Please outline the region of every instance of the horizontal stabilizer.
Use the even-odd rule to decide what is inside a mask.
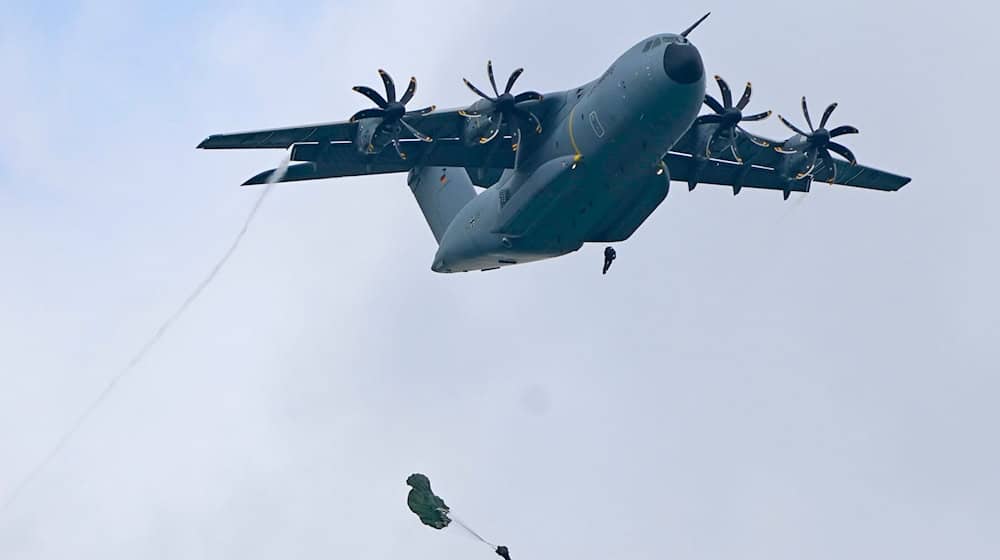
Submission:
[[[395,166],[380,166],[376,169],[374,167],[366,173],[345,173],[343,168],[333,166],[310,163],[302,163],[290,165],[286,173],[278,182],[291,182],[368,174],[379,174],[405,172],[410,168],[405,162],[401,162]],[[260,173],[243,183],[244,186],[266,184],[275,170],[271,169]]]

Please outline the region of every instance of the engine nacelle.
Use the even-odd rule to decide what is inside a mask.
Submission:
[[[491,102],[484,100],[480,100],[467,108],[463,113],[467,115],[463,129],[463,141],[468,146],[474,146],[486,143],[483,140],[491,137],[496,127],[493,120],[495,116],[489,112],[491,108]]]
[[[382,119],[378,118],[371,118],[358,121],[357,131],[354,138],[354,144],[359,153],[365,155],[372,155],[380,153],[384,150],[401,131],[401,125],[397,123],[393,125],[385,125]]]

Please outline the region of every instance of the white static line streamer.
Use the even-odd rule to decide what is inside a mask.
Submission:
[[[135,369],[152,348],[158,343],[171,327],[187,310],[213,281],[224,266],[237,250],[262,204],[274,185],[282,179],[287,171],[290,160],[287,156],[271,176],[252,207],[236,237],[230,246],[205,277],[181,304],[174,313],[167,318],[127,364],[123,369],[113,376],[104,389],[77,418],[71,426],[60,438],[45,457],[31,470],[5,499],[0,507],[0,513],[6,512],[21,494],[47,467],[64,448],[112,393],[117,384]]]

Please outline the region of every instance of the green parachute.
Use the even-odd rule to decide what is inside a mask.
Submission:
[[[414,473],[407,478],[406,482],[411,488],[407,498],[407,503],[410,510],[418,516],[423,523],[436,529],[442,529],[448,526],[452,520],[448,517],[449,508],[443,500],[432,492],[428,477],[422,474]]]
[[[478,534],[461,520],[452,515],[450,509],[443,499],[433,493],[428,477],[420,473],[410,474],[405,483],[411,487],[407,499],[407,503],[410,510],[417,515],[423,524],[439,530],[449,526],[453,522],[478,540],[490,547],[494,552],[505,560],[510,560],[510,554],[507,546],[498,546],[491,543]]]

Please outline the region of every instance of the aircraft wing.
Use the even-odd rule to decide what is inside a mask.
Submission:
[[[402,159],[391,146],[376,154],[362,154],[355,148],[353,140],[357,134],[358,124],[347,121],[208,136],[197,147],[203,149],[292,149],[291,161],[307,163],[291,165],[282,182],[361,175],[405,172],[416,166],[466,167],[474,184],[485,187],[493,184],[504,170],[515,167],[516,153],[512,148],[513,139],[509,136],[502,136],[487,144],[466,145],[462,138],[467,119],[459,113],[461,109],[451,109],[406,117],[407,122],[421,132],[432,138],[432,142],[419,141],[411,132],[404,128],[399,136],[402,150],[407,157]],[[563,95],[555,94],[539,102],[528,102],[533,111],[543,122],[565,102]],[[245,184],[260,184],[266,182],[273,170],[268,170],[248,180]]]
[[[349,142],[353,139],[357,129],[357,124],[347,121],[319,124],[235,133],[211,135],[196,146],[201,149],[286,149],[295,144],[307,142]],[[422,132],[434,138],[459,138],[464,120],[458,113],[458,109],[437,111],[421,116],[406,117],[406,120]],[[399,139],[415,139],[411,133],[404,129]]]
[[[512,138],[499,138],[487,145],[469,147],[457,139],[440,139],[429,143],[416,140],[401,140],[401,147],[407,158],[402,160],[392,148],[370,156],[360,154],[352,142],[296,143],[292,150],[291,160],[298,163],[291,164],[281,182],[288,182],[362,175],[406,172],[415,166],[465,167],[472,169],[504,169],[513,167],[516,153],[512,149]],[[248,180],[244,185],[265,184],[275,170],[267,170]]]
[[[737,138],[737,150],[749,166],[739,164],[729,150],[714,154],[700,170],[693,153],[697,150],[695,135],[689,132],[670,150],[664,160],[670,171],[672,180],[730,186],[737,194],[742,187],[771,189],[788,192],[808,192],[813,180],[835,184],[884,191],[896,191],[910,182],[909,178],[858,164],[852,165],[845,161],[835,160],[836,171],[821,163],[814,171],[811,177],[786,179],[779,171],[785,158],[790,157],[775,150],[782,142],[756,136],[752,139],[746,134],[739,134]]]

